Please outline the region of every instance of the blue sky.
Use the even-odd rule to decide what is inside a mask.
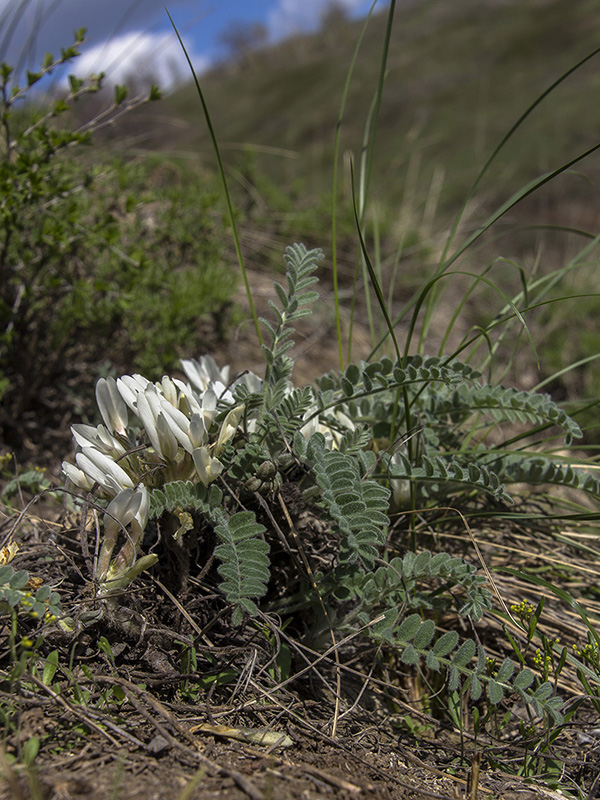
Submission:
[[[105,71],[109,79],[119,82],[125,80],[127,75],[151,70],[165,89],[188,74],[187,66],[172,31],[164,6],[168,7],[197,69],[201,71],[224,55],[225,50],[220,38],[230,25],[260,23],[266,26],[270,40],[275,41],[297,31],[304,31],[316,27],[329,0],[0,0],[0,60],[22,68],[36,69],[45,52],[57,53],[72,42],[72,32],[78,27],[87,27],[89,40],[71,71],[83,76],[95,71]],[[341,0],[353,16],[367,13],[373,0]]]

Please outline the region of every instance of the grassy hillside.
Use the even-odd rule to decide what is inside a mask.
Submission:
[[[415,0],[397,3],[376,141],[365,234],[393,316],[439,265],[451,224],[481,168],[507,131],[550,85],[600,45],[600,9],[594,0],[531,0],[527,2],[467,0]],[[236,204],[244,254],[249,268],[281,267],[283,248],[295,240],[323,248],[327,257],[320,275],[329,290],[332,163],[337,122],[348,73],[364,22],[341,22],[312,35],[298,36],[250,54],[243,62],[223,64],[201,78]],[[520,291],[524,281],[567,266],[586,240],[564,228],[595,232],[598,226],[597,179],[600,175],[598,156],[592,155],[512,209],[456,263],[454,269],[488,277],[510,298]],[[536,107],[503,148],[470,201],[455,243],[459,244],[516,191],[537,176],[560,167],[596,144],[600,121],[598,56],[568,77]],[[140,158],[149,192],[156,185],[177,186],[189,220],[202,215],[186,185],[212,186],[215,159],[196,89],[191,82],[160,102],[127,117],[112,142]],[[368,22],[352,75],[341,133],[337,254],[345,302],[351,293],[359,257],[352,207],[350,161],[358,168],[365,128],[377,86],[388,13],[382,12]],[[527,315],[540,353],[540,367],[532,356],[509,378],[527,387],[600,349],[600,335],[595,324],[600,304],[596,296],[582,300],[543,304]],[[440,308],[442,332],[453,310],[461,306],[460,318],[453,331],[455,345],[474,326],[487,326],[503,296],[480,283],[463,306],[472,278],[458,274],[443,286],[448,295]],[[596,255],[591,253],[585,268],[566,272],[555,283],[556,296],[591,294],[597,291]],[[583,374],[574,369],[550,387],[563,399],[600,394],[600,380],[590,368]],[[227,221],[218,241],[226,248],[222,261],[238,271]],[[364,303],[359,293],[357,316],[365,323]],[[191,229],[182,212],[180,228]],[[572,311],[586,309],[583,321]],[[427,343],[432,353],[442,343]]]
[[[545,0],[496,3],[477,0],[423,0],[399,4],[396,14],[378,136],[373,192],[378,198],[400,204],[408,190],[416,208],[440,182],[442,207],[450,211],[461,199],[487,156],[519,114],[554,80],[599,44],[600,10],[594,0]],[[332,151],[343,86],[362,23],[356,22],[312,36],[298,37],[261,52],[241,68],[223,67],[203,77],[203,85],[218,134],[231,161],[245,146],[254,146],[260,154],[260,165],[281,185],[288,186],[300,178],[305,195],[329,189]],[[598,61],[594,59],[535,110],[482,188],[485,195],[504,197],[530,177],[556,166],[594,143],[600,120]],[[385,12],[372,18],[359,54],[348,99],[342,138],[344,149],[358,159],[367,114],[375,91],[386,18]],[[190,84],[169,99],[170,110],[186,123],[185,134],[178,136],[180,146],[201,150],[210,159],[210,148],[194,88]]]

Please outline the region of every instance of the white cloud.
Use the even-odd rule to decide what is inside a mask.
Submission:
[[[279,0],[276,6],[269,14],[268,23],[269,29],[273,38],[278,39],[297,32],[311,30],[318,28],[322,14],[329,4],[329,0]],[[364,0],[340,0],[341,4],[347,8],[350,13],[370,7]]]
[[[132,79],[146,82],[156,82],[161,89],[168,90],[181,80],[188,80],[191,76],[187,60],[179,42],[174,34],[137,32],[133,31],[92,47],[85,48],[79,58],[70,64],[70,71],[81,77],[85,77],[92,73],[102,71],[106,72],[106,81],[113,83],[126,83]],[[193,44],[184,38],[184,43],[197,73],[201,72],[209,65],[206,58],[194,53]]]
[[[0,58],[12,61],[24,57],[27,61],[40,58],[47,51],[56,53],[72,43],[72,32],[77,28],[86,27],[92,42],[104,41],[133,29],[146,29],[160,17],[164,17],[164,2],[160,0],[0,0]]]
[[[92,72],[106,71],[108,82],[123,82],[126,76],[152,73],[163,89],[172,86],[178,76],[188,80],[189,68],[177,39],[171,30],[164,10],[165,0],[0,0],[0,59],[14,66],[21,75],[25,68],[38,69],[45,52],[50,52],[58,57],[61,49],[73,44],[73,30],[86,27],[88,40],[80,49],[82,55],[68,64],[68,71],[83,77]],[[193,51],[193,45],[183,37],[193,62],[199,71],[206,67],[206,61]],[[197,0],[170,0],[169,7],[173,10]],[[157,31],[166,26],[170,29],[168,33]]]

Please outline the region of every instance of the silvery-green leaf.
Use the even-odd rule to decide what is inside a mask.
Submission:
[[[506,657],[498,671],[496,676],[496,680],[500,682],[508,682],[512,676],[515,668],[514,664],[510,658]]]
[[[470,693],[470,698],[473,702],[479,700],[482,694],[483,689],[482,684],[480,680],[476,674],[472,674],[471,678]]]
[[[488,684],[488,694],[490,702],[494,705],[496,705],[502,700],[504,693],[503,687],[491,678]]]
[[[534,675],[532,671],[525,667],[522,671],[517,674],[513,682],[514,688],[518,690],[524,690],[528,688],[533,683],[534,679]]]
[[[402,654],[401,659],[403,663],[414,665],[418,664],[419,658],[418,654],[413,645],[408,644],[405,648]]]
[[[448,675],[448,689],[451,693],[458,690],[460,683],[460,677],[459,672],[457,668],[454,664],[450,664]]]

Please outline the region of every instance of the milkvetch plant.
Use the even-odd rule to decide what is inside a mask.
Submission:
[[[317,647],[331,625],[348,636],[359,629],[397,649],[405,665],[424,664],[431,672],[446,672],[449,690],[467,692],[474,703],[485,695],[492,706],[515,692],[538,713],[561,722],[560,700],[528,667],[519,671],[509,658],[491,675],[483,646],[452,631],[438,638],[434,617],[442,612],[467,617],[475,624],[493,604],[486,576],[464,558],[407,547],[401,528],[389,526],[392,514],[456,503],[465,513],[489,503],[497,507],[512,503],[507,484],[517,481],[557,483],[597,494],[597,479],[570,467],[566,470],[535,449],[535,432],[551,428],[570,438],[580,435],[578,427],[548,396],[482,383],[478,370],[453,358],[412,356],[349,365],[344,372],[329,372],[313,386],[295,387],[291,356],[293,324],[316,298],[313,274],[322,254],[295,244],[286,251],[287,287],[276,284],[275,323],[265,320],[265,379],[248,372],[231,381],[228,368],[220,369],[209,356],[181,363],[188,382],[166,376],[154,383],[137,374],[98,381],[96,395],[103,425],[74,425],[75,464],[63,464],[68,480],[105,503],[104,536],[95,574],[101,599],[128,585],[141,571],[160,561],[159,551],[143,555],[144,529],[149,520],[176,520],[159,528],[185,548],[187,532],[215,536],[216,580],[225,599],[232,604],[234,626],[261,609],[306,616],[310,640]],[[271,586],[274,511],[261,511],[283,503],[287,483],[297,484],[305,505],[329,524],[330,561],[312,577],[291,570],[283,592]],[[501,441],[502,424],[530,425],[530,445],[521,451]],[[486,432],[495,428],[494,445],[486,443]],[[408,429],[407,420],[419,419],[419,430]]]
[[[390,345],[386,355],[384,336],[366,362],[353,363],[318,378],[313,386],[297,386],[291,352],[295,321],[308,314],[317,296],[315,271],[323,254],[296,244],[285,252],[286,280],[275,284],[271,312],[258,335],[265,361],[264,379],[248,373],[235,378],[208,357],[181,362],[187,380],[166,376],[155,383],[138,374],[100,381],[95,390],[103,425],[74,427],[75,463],[63,466],[66,476],[93,499],[102,516],[94,572],[97,589],[93,620],[112,630],[107,610],[133,612],[125,589],[135,580],[140,590],[151,585],[143,570],[151,568],[192,629],[202,637],[210,626],[246,644],[263,634],[274,655],[257,673],[278,683],[275,691],[311,669],[328,684],[328,673],[336,672],[334,735],[339,708],[345,700],[344,674],[374,654],[360,694],[375,675],[393,704],[394,688],[404,691],[407,673],[425,692],[424,702],[437,706],[461,733],[472,724],[477,751],[485,725],[492,722],[496,739],[510,719],[535,746],[538,769],[546,769],[545,749],[573,714],[555,694],[562,667],[577,660],[550,638],[536,654],[531,646],[543,602],[534,613],[536,623],[510,628],[520,611],[507,607],[477,546],[491,524],[472,532],[473,519],[499,519],[512,525],[542,524],[543,513],[558,515],[579,491],[589,505],[600,497],[600,482],[575,463],[570,446],[582,435],[578,424],[550,396],[493,383],[490,362],[498,357],[494,342],[499,325],[526,324],[526,286],[521,299],[502,297],[507,305],[486,328],[472,328],[452,353],[445,353],[456,315],[452,317],[436,356],[425,355],[439,280],[464,250],[442,256],[440,268],[404,307],[412,317],[407,330],[393,322],[365,244],[367,176],[363,174],[355,211],[363,265],[380,304]],[[506,656],[492,628],[481,623],[490,611],[504,624],[513,653]],[[373,141],[381,84],[365,138]],[[190,641],[185,670],[195,671],[195,642]],[[297,672],[291,648],[309,665]],[[450,537],[448,552],[440,548],[437,532]],[[579,661],[584,689],[592,670]],[[486,651],[492,629],[494,658]],[[481,343],[488,344],[488,356],[480,357]],[[484,274],[469,273],[477,286]],[[143,636],[133,625],[126,633]]]

